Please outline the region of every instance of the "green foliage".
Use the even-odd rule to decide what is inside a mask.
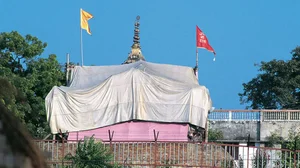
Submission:
[[[23,121],[24,117],[24,113],[23,113],[18,110],[20,107],[17,103],[22,102],[23,97],[21,96],[19,91],[17,90],[15,86],[10,83],[7,78],[0,77],[0,103],[1,103],[6,106],[7,109],[12,113],[19,119],[22,121]]]
[[[284,151],[279,154],[281,160],[278,160],[273,163],[277,165],[282,165],[282,167],[289,168],[290,168],[289,165],[294,165],[294,162],[296,162],[296,165],[300,166],[300,163],[298,159],[294,160],[294,154],[296,155],[296,159],[300,157],[298,152],[295,153],[294,151],[296,150],[300,150],[300,129],[295,129],[296,127],[290,129],[288,135],[287,139],[284,139],[277,134],[276,132],[272,132],[271,135],[272,136],[267,137],[270,146],[270,147],[274,147],[275,144],[280,144],[283,149],[287,149],[290,151]],[[271,144],[273,144],[274,145],[270,145]]]
[[[22,64],[25,61],[43,53],[44,49],[47,45],[47,44],[42,42],[37,38],[30,35],[27,35],[24,37],[17,32],[13,31],[9,33],[1,33],[0,36],[0,53],[1,59],[0,64],[8,68],[13,72],[16,73],[20,73],[24,69]]]
[[[233,159],[231,160],[222,160],[221,163],[221,168],[234,168],[235,166],[234,160]]]
[[[284,146],[286,149],[295,150],[300,150],[300,130],[299,128],[295,129],[297,127],[293,127],[295,128],[292,128],[289,130],[287,142],[284,145]]]
[[[288,131],[288,135],[287,139],[284,139],[277,133],[278,131],[271,132],[271,135],[267,137],[266,138],[268,142],[269,143],[267,143],[269,147],[274,147],[274,144],[279,144],[283,147],[282,148],[290,150],[300,150],[300,130],[299,128],[295,129],[296,127],[292,128],[291,127]]]
[[[267,141],[265,145],[267,147],[273,147],[277,144],[284,144],[284,139],[280,136],[279,136],[277,132],[279,131],[277,130],[273,132],[271,132],[271,135],[267,137],[266,138]]]
[[[225,137],[223,137],[223,132],[219,130],[215,129],[209,129],[208,132],[208,141],[213,142],[217,140],[221,140]]]
[[[85,138],[84,141],[80,141],[78,144],[76,152],[77,153],[73,156],[67,156],[66,159],[72,161],[74,166],[80,168],[116,168],[120,166],[113,164],[111,164],[111,162],[113,158],[113,154],[111,153],[109,148],[105,147],[105,145],[104,144],[100,142],[96,142],[93,136],[89,138]]]
[[[0,82],[0,101],[4,102],[6,107],[11,111],[27,126],[33,137],[40,138],[44,138],[50,131],[46,118],[45,103],[45,98],[47,94],[51,89],[55,85],[59,86],[65,83],[64,80],[64,73],[60,65],[57,60],[55,55],[51,55],[47,58],[38,58],[38,56],[42,54],[47,44],[42,42],[37,38],[30,35],[24,37],[15,31],[8,33],[0,33],[0,80],[5,82]]]
[[[300,131],[298,127],[298,129],[292,128],[289,131],[287,141],[286,141],[281,144],[283,148],[291,150],[291,152],[283,152],[281,155],[282,160],[281,161],[281,165],[288,165],[292,165],[292,168],[295,161],[297,165],[299,166],[300,164],[299,160],[297,160],[300,156],[299,155],[298,157],[299,153],[294,153],[294,149],[295,150],[300,150]],[[296,160],[295,160],[294,159],[294,154],[296,155]],[[291,167],[287,166],[285,167],[289,168]],[[285,166],[281,166],[283,167]]]
[[[161,166],[158,168],[172,168],[173,166],[171,165],[175,165],[178,164],[178,161],[174,159],[167,159],[163,161],[162,160],[162,164],[167,165],[165,166]]]
[[[265,151],[261,150],[257,150],[252,161],[252,163],[253,167],[266,168],[267,163],[268,159],[268,157]]]
[[[257,76],[247,83],[243,83],[243,93],[239,93],[241,104],[250,103],[250,107],[254,109],[300,109],[300,47],[296,47],[291,53],[292,55],[292,59],[286,61],[282,60],[274,60],[267,62],[261,62],[259,70],[260,73]]]

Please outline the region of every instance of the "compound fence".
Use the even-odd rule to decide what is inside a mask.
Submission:
[[[295,151],[283,149],[249,146],[233,145],[213,143],[174,142],[117,142],[102,142],[106,147],[110,149],[114,157],[108,162],[116,163],[122,167],[200,167],[223,168],[300,168],[300,151]],[[75,155],[78,141],[35,141],[39,148],[46,154],[48,163],[52,167],[72,167],[72,161],[68,161],[64,159],[66,155]]]

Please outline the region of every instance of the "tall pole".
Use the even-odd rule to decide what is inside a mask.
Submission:
[[[198,41],[197,27],[196,25],[196,40],[195,38],[196,42],[196,61],[195,74],[198,81],[198,45],[197,47]]]
[[[80,27],[80,48],[81,52],[80,50],[81,54],[81,66],[83,66],[83,48],[82,35],[82,30]]]
[[[195,74],[198,81],[198,49],[196,46],[196,61]]]
[[[81,25],[82,17],[81,19],[82,15],[81,17],[82,13],[82,9],[80,9],[80,47],[81,61],[81,66],[83,66],[83,49],[82,34],[82,30]]]
[[[69,61],[70,61],[69,57],[69,53],[67,53],[66,58],[66,86],[68,86],[69,82]]]

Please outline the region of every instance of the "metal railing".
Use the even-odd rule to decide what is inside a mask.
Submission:
[[[113,160],[110,161],[124,167],[130,166],[131,167],[201,167],[224,168],[271,168],[275,167],[300,168],[300,151],[296,151],[283,149],[237,145],[233,145],[213,143],[174,142],[160,142],[156,141],[150,142],[140,142],[113,141],[109,142],[102,142],[106,147],[110,149],[113,154]],[[62,142],[56,141],[35,141],[42,151],[49,153],[48,162],[50,166],[55,167],[59,165],[72,165],[71,161],[64,160],[65,156],[69,154],[74,155],[76,150],[77,145],[77,141],[66,141]]]
[[[226,110],[218,109],[210,113],[208,117],[210,121],[300,121],[300,110]]]

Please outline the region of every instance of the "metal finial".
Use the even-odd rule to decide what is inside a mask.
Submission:
[[[122,64],[126,64],[135,62],[139,60],[144,60],[145,62],[145,59],[143,55],[142,55],[140,43],[140,38],[139,34],[140,32],[139,28],[140,24],[139,22],[140,18],[139,14],[136,18],[136,20],[134,24],[134,28],[133,45],[131,47],[131,52],[129,54],[127,60]]]
[[[139,33],[139,24],[140,26],[139,21],[140,17],[139,14],[136,18],[135,27],[134,31],[134,35],[133,40],[134,44],[138,44],[138,46],[136,47],[140,48],[139,43],[140,43],[139,40],[140,40]]]

